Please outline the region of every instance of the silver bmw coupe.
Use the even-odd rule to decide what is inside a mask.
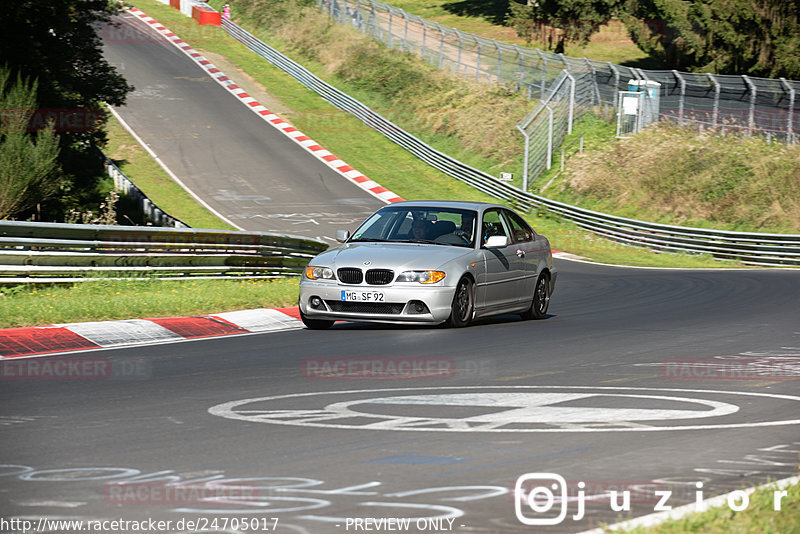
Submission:
[[[490,203],[443,201],[414,201],[391,204],[374,213],[351,235],[346,230],[338,230],[336,238],[342,244],[315,257],[305,269],[300,283],[299,304],[301,317],[306,326],[313,329],[329,328],[336,320],[415,324],[447,324],[454,327],[466,326],[475,319],[492,315],[518,313],[524,318],[540,319],[545,317],[557,277],[548,240],[531,229],[524,219],[507,207]]]

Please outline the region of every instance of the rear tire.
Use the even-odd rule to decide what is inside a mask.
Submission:
[[[550,299],[550,288],[549,277],[545,274],[541,274],[537,280],[532,299],[530,308],[520,315],[526,320],[531,319],[542,319],[546,317]]]
[[[458,328],[467,326],[471,323],[474,307],[474,285],[469,278],[464,277],[458,282],[451,307],[451,314],[447,323],[448,326]]]
[[[300,316],[303,323],[310,329],[319,330],[328,329],[333,325],[335,321],[331,320],[319,319],[312,319],[308,317],[300,310]]]

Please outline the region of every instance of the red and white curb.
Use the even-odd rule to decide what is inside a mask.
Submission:
[[[0,329],[0,360],[67,352],[181,341],[212,337],[281,331],[303,328],[297,307],[274,309],[253,309],[190,317],[175,317],[61,324],[43,326]]]
[[[137,8],[129,8],[128,12],[145,22],[200,66],[209,76],[226,89],[266,122],[274,127],[303,147],[321,161],[362,189],[386,203],[398,202],[404,199],[365,176],[325,149],[312,139],[302,133],[289,123],[262,105],[191,46],[158,22]]]

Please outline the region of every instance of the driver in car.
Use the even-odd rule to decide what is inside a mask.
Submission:
[[[474,214],[470,213],[466,213],[461,216],[461,223],[460,227],[453,232],[467,243],[471,242],[474,229],[474,223],[475,219]]]
[[[412,233],[413,239],[422,240],[430,240],[430,223],[423,219],[415,219],[412,224]]]

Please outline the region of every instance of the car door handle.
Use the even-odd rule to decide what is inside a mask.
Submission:
[[[516,255],[520,258],[524,258],[525,255],[525,251],[520,249],[519,249],[516,251]]]

